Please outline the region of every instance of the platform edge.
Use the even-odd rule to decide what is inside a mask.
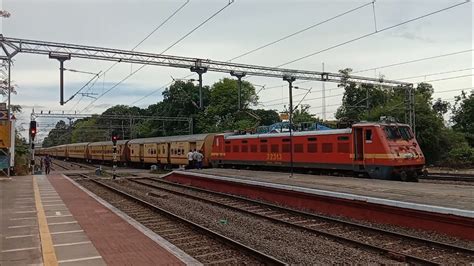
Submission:
[[[70,178],[63,174],[61,174],[64,178],[93,198],[98,202],[126,221],[128,223],[170,253],[187,265],[203,265],[201,263],[168,241],[144,226],[136,221],[132,218],[123,212],[112,205],[91,192],[81,186],[76,182]]]

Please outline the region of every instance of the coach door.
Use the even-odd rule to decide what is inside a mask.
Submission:
[[[361,128],[355,128],[354,131],[354,160],[357,161],[362,161],[364,158],[363,136],[363,129]]]
[[[190,142],[189,145],[190,150],[193,151],[196,149],[197,149],[196,146],[196,142]],[[185,151],[186,155],[188,151]]]

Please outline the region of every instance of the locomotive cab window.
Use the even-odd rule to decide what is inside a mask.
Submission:
[[[366,143],[372,143],[372,130],[368,129],[366,129],[365,133],[365,137]]]

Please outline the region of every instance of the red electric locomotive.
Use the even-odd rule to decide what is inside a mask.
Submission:
[[[421,174],[425,161],[423,154],[411,130],[408,125],[395,123],[358,123],[347,129],[342,129],[311,131],[293,132],[291,139],[289,133],[274,133],[249,135],[219,134],[214,139],[211,156],[211,162],[213,166],[262,166],[289,167],[292,160],[294,168],[309,169],[316,169],[336,171],[348,171],[379,179],[400,179],[404,181],[415,180]],[[294,153],[289,152],[292,144]]]

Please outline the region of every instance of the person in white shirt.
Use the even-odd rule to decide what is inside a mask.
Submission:
[[[197,169],[202,169],[202,163],[204,156],[201,152],[202,151],[197,151],[194,155],[194,157],[193,157],[195,161],[196,165],[195,165]]]
[[[187,152],[188,164],[188,169],[193,169],[194,167],[194,152],[191,150],[189,150],[188,154]]]

